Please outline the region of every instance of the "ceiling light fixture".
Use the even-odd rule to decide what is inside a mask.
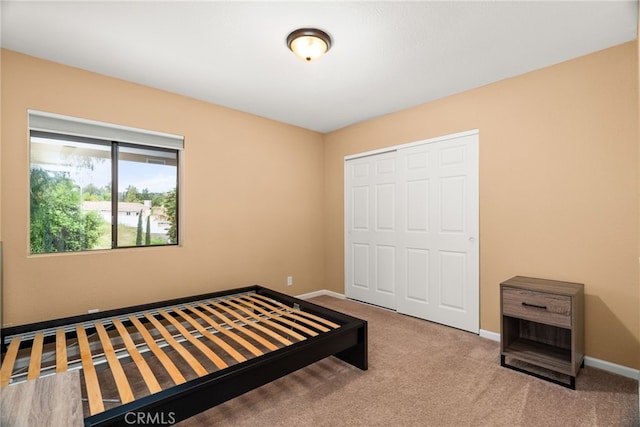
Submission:
[[[286,40],[288,48],[298,57],[308,62],[312,61],[320,57],[330,49],[332,41],[328,34],[318,29],[310,28],[301,28],[303,29],[298,29],[289,34]]]

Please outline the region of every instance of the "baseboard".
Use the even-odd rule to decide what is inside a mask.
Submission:
[[[639,390],[640,388],[640,370],[613,363],[588,356],[585,356],[585,365],[599,369],[639,381]],[[333,291],[325,290],[321,290],[299,295],[296,298],[305,299],[321,296],[329,296],[341,299],[346,299],[345,295]],[[500,334],[498,333],[486,330],[480,329],[479,334],[480,337],[499,342],[500,340]]]
[[[500,334],[494,332],[481,329],[480,330],[479,335],[480,337],[490,339],[490,340],[499,342],[500,340]]]
[[[329,296],[340,299],[346,299],[345,295],[333,291],[327,290],[318,290],[320,291],[315,291],[308,293],[297,295],[296,297],[303,300],[308,299],[319,296]]]
[[[640,380],[640,370],[613,363],[595,358],[587,356],[585,356],[585,365],[613,373],[636,380]]]

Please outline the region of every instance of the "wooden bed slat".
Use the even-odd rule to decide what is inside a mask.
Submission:
[[[189,310],[201,318],[211,326],[219,332],[232,339],[239,344],[256,356],[260,356],[264,353],[236,333],[222,327],[208,316],[199,310],[195,307],[189,306]],[[201,326],[195,321],[192,324],[194,327],[199,328],[195,325]],[[180,313],[177,309],[176,312]],[[190,323],[192,322],[187,319]]]
[[[93,415],[104,411],[104,406],[101,392],[95,368],[93,364],[89,341],[85,330],[82,325],[78,325],[76,328],[77,335],[83,369],[88,401],[91,414]]]
[[[328,332],[330,329],[327,327],[297,314],[290,311],[292,310],[283,310],[282,307],[273,304],[269,301],[259,299],[254,296],[247,296],[246,298],[256,303],[261,305],[267,309],[279,313],[283,316],[302,322],[310,326],[323,332]]]
[[[143,324],[134,316],[130,316],[129,319],[142,336],[147,345],[169,374],[176,385],[182,384],[186,382],[185,378],[175,365],[162,349],[157,344],[154,339]]]
[[[208,372],[188,350],[173,338],[171,334],[154,316],[147,313],[145,316],[161,334],[167,343],[173,347],[183,358],[196,373],[199,376],[205,376]]]
[[[109,336],[102,322],[96,322],[95,325],[99,337],[102,344],[103,350],[115,382],[122,403],[129,403],[135,399],[127,378],[114,350]]]
[[[318,333],[308,328],[288,319],[284,318],[281,316],[276,316],[272,313],[255,304],[253,301],[242,298],[236,298],[235,300],[240,302],[249,308],[249,309],[254,310],[274,320],[276,320],[300,331],[311,336],[317,336]],[[282,313],[279,309],[277,313]]]
[[[269,298],[263,295],[259,294],[254,294],[251,296],[257,297],[264,300],[276,305],[280,307],[294,312],[298,314],[314,320],[318,322],[322,323],[334,329],[340,328],[340,325],[333,322],[324,318],[305,311],[288,306],[278,301]]]
[[[22,339],[23,338],[19,336],[12,339],[10,343],[4,358],[2,365],[0,369],[0,388],[8,385],[10,381],[13,370],[14,365],[20,345]]]
[[[66,372],[68,368],[67,354],[66,347],[66,335],[64,329],[56,329],[56,373]]]
[[[203,353],[220,369],[228,367],[228,364],[212,350],[203,343],[190,332],[179,322],[172,316],[164,310],[157,311],[164,317],[190,342]],[[242,362],[247,359],[238,354]],[[214,337],[214,341],[219,341],[218,337]]]
[[[113,319],[112,322],[116,328],[122,339],[126,349],[132,359],[140,372],[150,393],[152,394],[161,391],[162,389],[155,376],[144,358],[138,350],[133,340],[124,326],[118,319]]]
[[[224,300],[226,304],[242,312],[250,317],[255,319],[260,322],[270,326],[283,332],[289,336],[301,341],[306,339],[306,337],[302,335],[291,329],[287,328],[280,324],[269,320],[273,317],[267,313],[266,317],[262,317],[255,313],[252,308],[247,306],[247,304],[243,304],[243,301],[235,298]]]
[[[278,349],[278,347],[269,341],[249,329],[249,327],[237,324],[232,320],[228,318],[221,313],[204,304],[200,303],[197,305],[213,315],[214,315],[230,326],[241,331],[264,346],[273,351]],[[246,325],[250,321],[234,312],[225,308],[225,307],[220,306],[216,308],[225,310],[228,314],[230,314],[237,319],[236,320],[245,324]],[[280,342],[285,345],[291,345],[290,341],[276,334]],[[260,330],[260,328],[264,329],[263,332],[268,333],[271,331],[259,325],[251,325],[258,327],[256,329]]]
[[[269,318],[264,318],[257,315],[244,305],[238,304],[235,300],[228,299],[230,300],[225,300],[225,303],[234,308],[241,311],[250,317],[255,319],[267,325],[269,325],[300,341],[305,340],[305,337],[290,329],[285,328],[283,325],[270,321]],[[270,335],[274,333],[273,331]]]
[[[236,350],[227,343],[208,331],[201,325],[192,317],[187,313],[177,308],[172,310],[179,315],[184,319],[199,332],[205,337],[213,342],[220,347],[230,355],[238,362],[242,362],[246,361],[246,358]]]
[[[32,380],[36,379],[40,377],[40,371],[44,339],[44,335],[41,331],[34,336],[31,348],[31,352],[29,360],[29,365],[27,377],[27,380]]]

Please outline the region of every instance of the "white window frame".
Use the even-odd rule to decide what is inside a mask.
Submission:
[[[182,207],[183,157],[181,153],[184,149],[184,136],[115,124],[106,122],[87,119],[31,109],[28,109],[28,132],[30,136],[32,131],[36,131],[108,141],[115,141],[143,146],[169,149],[178,151],[177,201],[178,241],[175,245],[166,246],[181,246],[184,239]],[[128,249],[128,247],[110,249]],[[64,252],[70,254],[79,252]]]

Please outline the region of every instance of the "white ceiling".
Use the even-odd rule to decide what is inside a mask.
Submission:
[[[637,32],[637,1],[443,1],[330,2],[154,1],[68,1],[1,1],[1,44],[4,48],[161,89],[321,132],[327,132],[566,60],[635,39]],[[315,62],[305,63],[286,49],[285,38],[292,30],[309,26],[323,29],[333,37],[334,45],[327,55]]]

